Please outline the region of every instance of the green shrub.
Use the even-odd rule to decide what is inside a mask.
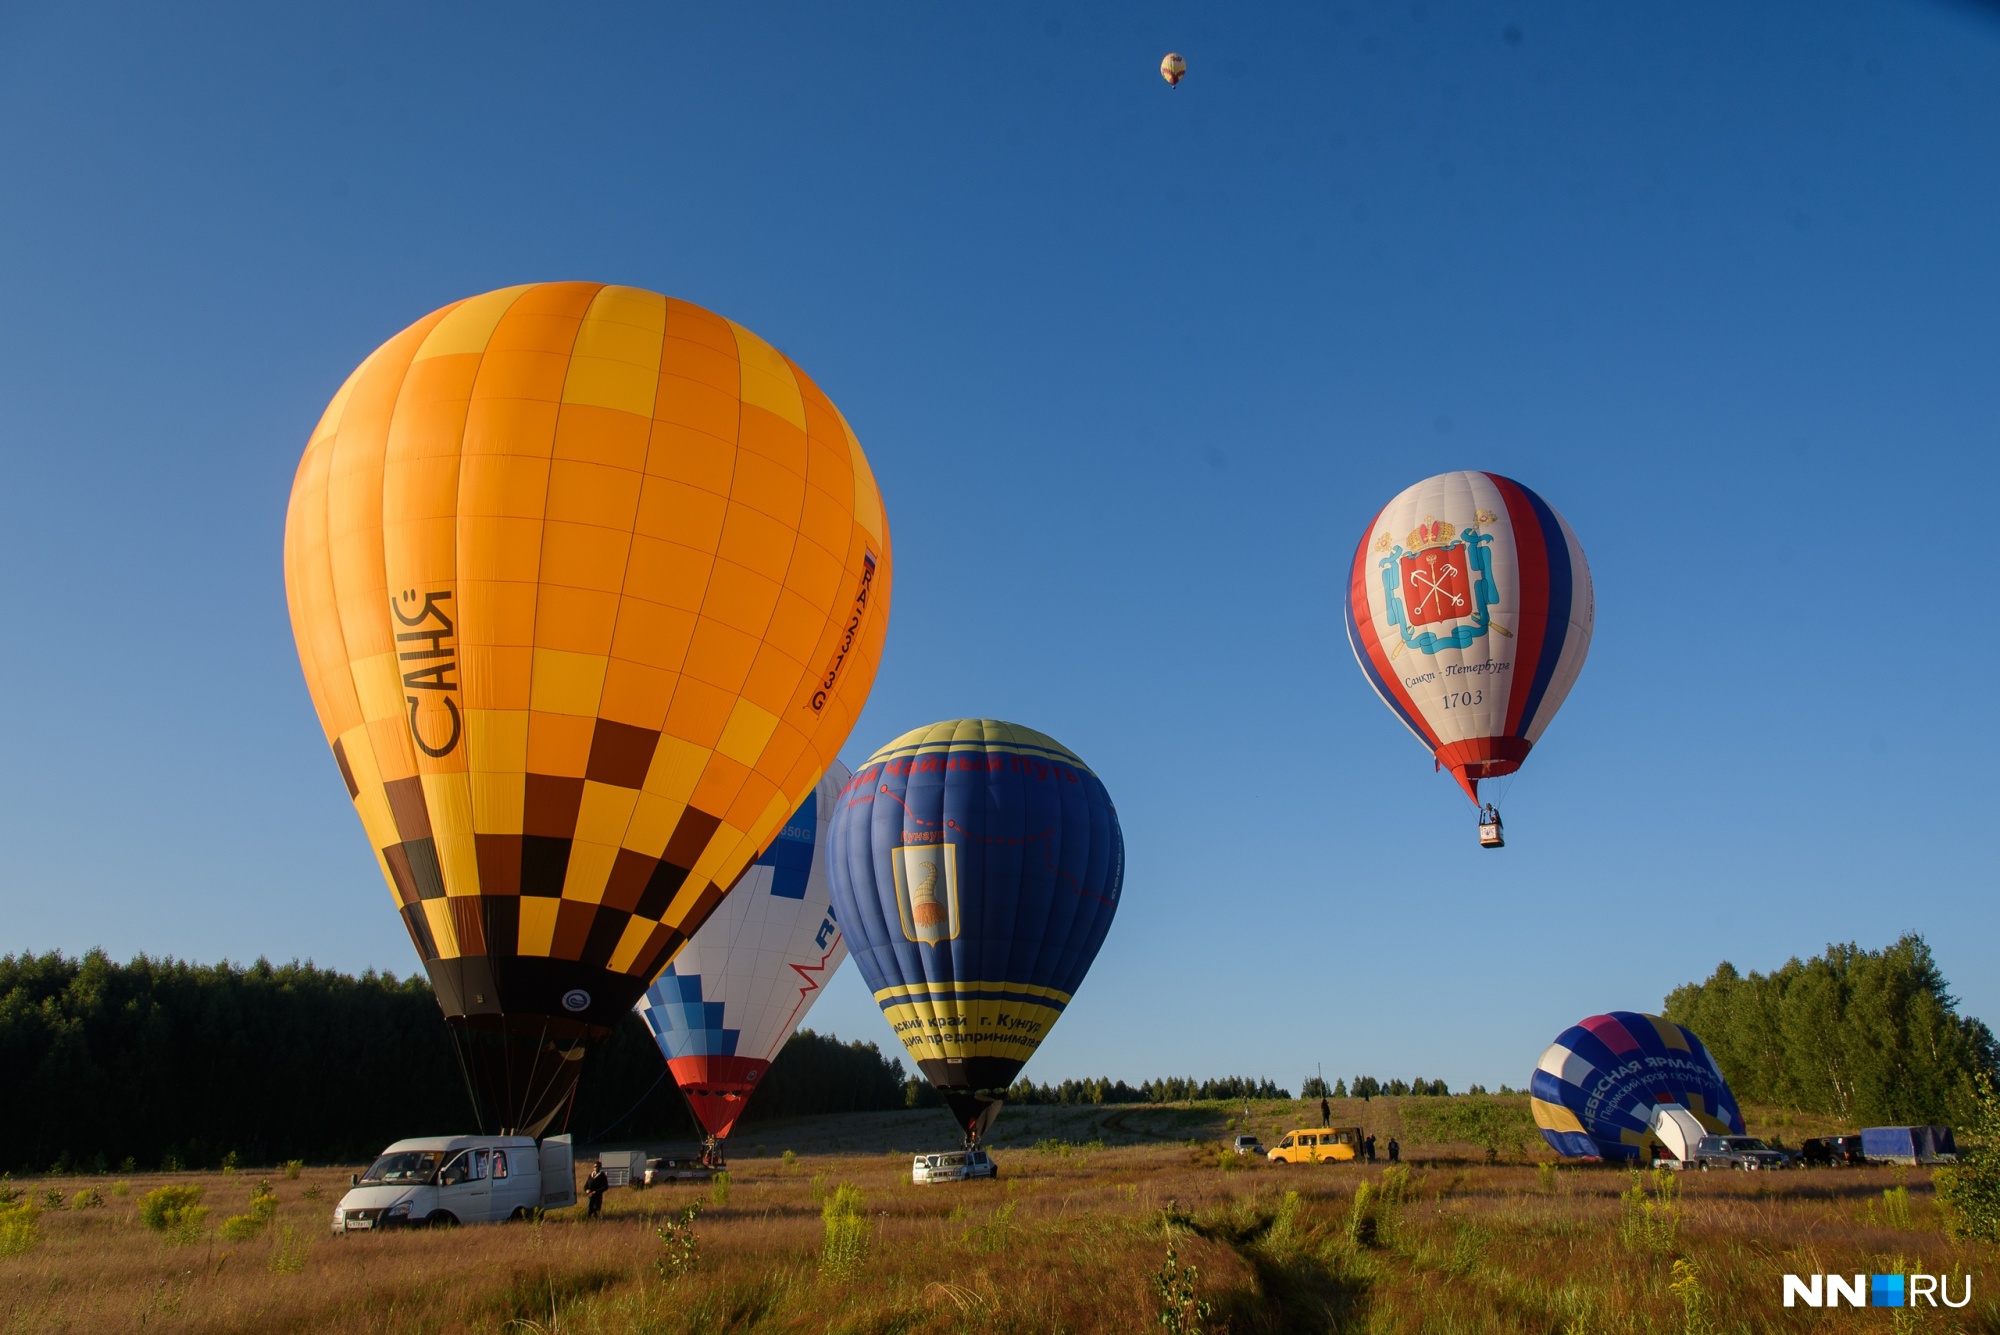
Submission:
[[[781,1162],[784,1168],[791,1169],[795,1167],[797,1162],[797,1155],[792,1149],[787,1149],[782,1152],[781,1158]]]
[[[247,1241],[257,1236],[265,1226],[266,1219],[259,1215],[253,1213],[227,1217],[219,1227],[220,1236],[226,1241],[237,1242]]]
[[[1673,1170],[1661,1166],[1653,1171],[1654,1189],[1650,1197],[1646,1189],[1645,1175],[1637,1169],[1629,1170],[1630,1187],[1621,1197],[1621,1239],[1629,1250],[1667,1253],[1675,1249],[1681,1215],[1676,1198],[1678,1182]]]
[[[106,1203],[102,1193],[94,1188],[86,1188],[76,1193],[71,1199],[69,1208],[78,1210],[103,1208]]]
[[[691,1273],[699,1267],[699,1249],[694,1227],[695,1221],[701,1209],[701,1203],[697,1200],[681,1211],[677,1218],[669,1219],[655,1227],[661,1250],[655,1263],[661,1282],[667,1283]]]
[[[285,1161],[284,1170],[284,1175],[287,1180],[298,1180],[301,1176],[304,1165],[303,1160],[297,1159]]]
[[[45,1210],[54,1211],[60,1211],[66,1208],[66,1195],[60,1187],[50,1186],[44,1190],[42,1206]]]
[[[863,1201],[858,1188],[848,1183],[841,1183],[827,1199],[822,1209],[824,1240],[819,1270],[824,1278],[837,1282],[849,1280],[857,1275],[866,1259],[871,1241],[869,1223],[861,1212]]]
[[[1152,1279],[1152,1288],[1158,1304],[1157,1326],[1168,1335],[1204,1335],[1212,1314],[1211,1305],[1199,1296],[1199,1270],[1193,1265],[1179,1266],[1176,1247],[1170,1241],[1162,1268]]]
[[[1954,1240],[2000,1241],[2000,1096],[1989,1077],[1982,1074],[1976,1080],[1976,1119],[1973,1127],[1962,1140],[1958,1166],[1934,1170],[1933,1181],[1937,1201],[1944,1215],[1946,1231]]]
[[[725,1170],[713,1174],[710,1185],[710,1199],[717,1208],[726,1207],[730,1195],[731,1175]]]
[[[0,1206],[0,1257],[21,1256],[41,1241],[39,1221],[40,1208],[31,1202],[19,1202]]]
[[[294,1274],[302,1271],[308,1246],[307,1238],[289,1225],[281,1225],[275,1230],[273,1252],[269,1266],[271,1272],[277,1274]]]
[[[239,1154],[234,1150],[230,1150],[222,1157],[221,1170],[224,1175],[232,1175],[236,1173],[240,1165]]]
[[[199,1203],[203,1195],[203,1188],[196,1186],[162,1186],[146,1194],[139,1201],[139,1219],[145,1227],[159,1234],[171,1245],[189,1245],[199,1240],[203,1222],[210,1211]]]
[[[132,1185],[127,1181],[121,1180],[112,1184],[112,1194],[122,1198],[130,1195]]]

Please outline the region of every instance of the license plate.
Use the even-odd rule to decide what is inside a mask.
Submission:
[[[359,1230],[372,1229],[375,1222],[371,1219],[351,1219],[346,1221],[346,1227],[350,1230]]]

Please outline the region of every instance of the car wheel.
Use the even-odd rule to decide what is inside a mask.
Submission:
[[[460,1222],[454,1214],[444,1210],[435,1210],[424,1220],[429,1227],[456,1227]]]

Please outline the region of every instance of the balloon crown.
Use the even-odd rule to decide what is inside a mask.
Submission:
[[[1411,551],[1447,545],[1457,537],[1457,525],[1427,517],[1407,536],[1404,546]]]

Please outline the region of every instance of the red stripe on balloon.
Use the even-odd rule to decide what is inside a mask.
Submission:
[[[1518,484],[1502,476],[1489,473],[1485,475],[1501,493],[1514,540],[1519,588],[1517,592],[1518,624],[1513,628],[1517,642],[1503,735],[1518,736],[1524,732],[1523,716],[1543,650],[1549,618],[1550,590],[1548,555],[1536,511]]]
[[[1434,753],[1439,745],[1439,740],[1394,670],[1377,634],[1368,596],[1372,572],[1369,568],[1368,551],[1376,526],[1385,511],[1378,511],[1362,535],[1352,566],[1349,595],[1351,614],[1357,634],[1383,688],[1390,692],[1410,722]]]

